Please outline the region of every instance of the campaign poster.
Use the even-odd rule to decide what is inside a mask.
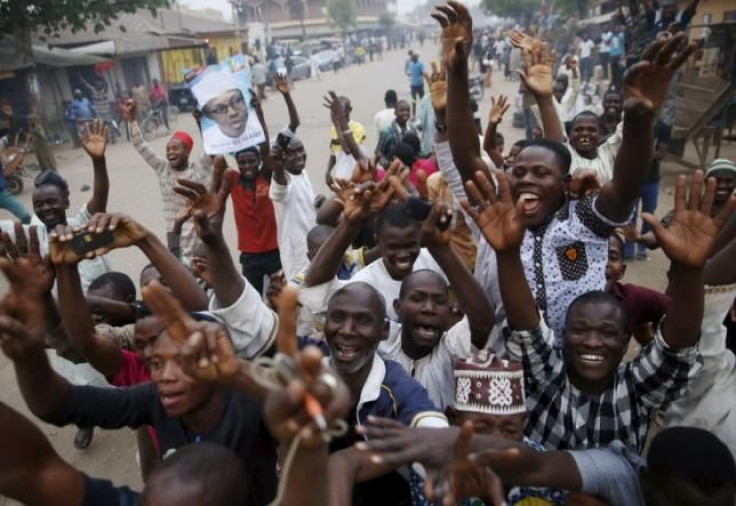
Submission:
[[[205,152],[212,155],[233,153],[265,141],[264,132],[251,103],[250,85],[251,81],[250,69],[245,57],[241,54],[232,57],[216,65],[210,65],[195,72],[185,72],[185,79],[197,102],[201,115],[201,126]]]

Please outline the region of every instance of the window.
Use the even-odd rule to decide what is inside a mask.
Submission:
[[[736,21],[736,10],[731,10],[733,11],[725,11],[723,16],[723,20],[724,22],[731,21]]]

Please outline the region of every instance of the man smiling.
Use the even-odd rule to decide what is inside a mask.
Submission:
[[[680,176],[677,183],[675,216],[669,229],[656,222],[652,214],[644,217],[652,225],[666,255],[672,260],[669,311],[654,340],[630,363],[621,364],[629,341],[625,309],[618,299],[603,291],[589,291],[577,297],[567,309],[562,351],[550,346],[552,332],[541,319],[522,265],[522,244],[525,233],[525,209],[521,202],[513,203],[509,185],[503,174],[499,176],[499,197],[495,197],[495,189],[481,173],[477,179],[478,186],[469,183],[469,191],[480,210],[469,209],[486,239],[497,252],[500,287],[509,325],[504,331],[509,352],[520,356],[525,370],[527,402],[529,413],[526,435],[551,449],[587,448],[605,446],[617,439],[637,453],[643,449],[650,423],[660,409],[683,393],[689,379],[697,373],[702,362],[697,346],[703,312],[703,268],[719,230],[736,204],[736,197],[714,218],[710,217],[716,182],[710,179],[703,197],[703,172],[695,172],[688,199],[685,176]]]

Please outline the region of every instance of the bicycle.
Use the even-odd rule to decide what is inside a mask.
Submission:
[[[150,141],[154,139],[159,129],[165,125],[162,114],[161,109],[152,107],[148,111],[148,116],[141,124],[141,131],[143,136],[146,141]],[[167,109],[169,130],[175,130],[178,118],[179,111],[177,107],[169,105],[167,105]]]

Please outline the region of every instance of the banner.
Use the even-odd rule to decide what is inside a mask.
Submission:
[[[195,98],[202,114],[201,123],[204,148],[207,154],[220,154],[233,153],[266,141],[265,136],[251,103],[250,85],[251,81],[250,68],[243,54],[231,57],[217,65],[211,65],[194,72],[185,72],[185,79]]]

